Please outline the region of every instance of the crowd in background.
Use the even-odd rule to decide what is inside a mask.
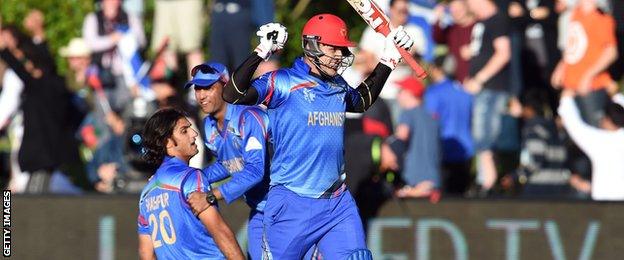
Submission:
[[[618,84],[624,73],[624,7],[621,1],[597,0],[377,0],[395,26],[403,25],[416,42],[412,53],[428,71],[428,79],[417,79],[408,66],[401,65],[392,73],[375,105],[364,114],[348,114],[346,123],[345,154],[348,182],[364,218],[374,215],[379,205],[389,198],[427,198],[434,202],[442,196],[457,197],[501,196],[531,198],[571,198],[605,200],[624,200],[624,114],[624,102]],[[134,193],[140,191],[154,169],[141,161],[141,131],[146,118],[159,108],[174,107],[187,111],[198,128],[202,119],[193,96],[182,90],[191,67],[204,62],[203,44],[207,43],[210,60],[225,64],[232,72],[251,51],[253,32],[261,25],[275,20],[271,0],[210,0],[208,13],[203,0],[156,0],[152,36],[144,34],[142,1],[97,0],[95,11],[84,18],[81,36],[71,40],[57,53],[50,53],[45,36],[45,13],[33,9],[20,25],[3,23],[0,32],[0,166],[2,186],[15,192],[80,194],[91,191],[106,193]],[[341,75],[353,86],[357,86],[377,65],[384,37],[366,28],[355,51],[355,62]],[[262,63],[256,75],[279,68],[278,58]],[[201,152],[190,163],[199,168],[210,163],[210,155]],[[69,70],[61,76],[54,62],[56,55],[66,58]],[[154,52],[154,58],[143,61],[146,48]],[[203,26],[209,17],[211,28],[205,38]]]

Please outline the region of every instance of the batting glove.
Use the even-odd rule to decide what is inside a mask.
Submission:
[[[409,52],[410,48],[413,46],[414,42],[401,25],[391,31],[387,36],[385,40],[385,44],[383,53],[381,57],[380,62],[394,70],[401,60],[401,55],[398,48],[402,48]]]
[[[256,33],[260,40],[259,44],[254,51],[256,52],[258,56],[262,58],[266,61],[275,52],[284,48],[284,46],[288,38],[288,33],[286,27],[278,23],[267,23],[269,24],[262,25]]]

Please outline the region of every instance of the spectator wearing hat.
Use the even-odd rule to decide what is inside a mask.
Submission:
[[[425,197],[430,195],[440,187],[440,149],[438,129],[438,124],[424,108],[422,97],[424,93],[424,86],[422,82],[413,77],[409,77],[396,83],[400,89],[397,100],[401,108],[401,113],[398,125],[394,136],[396,139],[392,146],[399,159],[403,163],[399,163],[406,186],[397,192],[397,196],[402,197]],[[404,156],[400,156],[400,150],[405,150]],[[402,148],[399,147],[398,143],[402,143]]]
[[[78,131],[82,141],[83,148],[91,151],[92,157],[86,161],[87,181],[94,186],[97,191],[107,193],[114,191],[114,181],[122,176],[129,170],[123,155],[123,136],[126,126],[122,119],[111,109],[107,99],[103,92],[98,93],[101,89],[97,66],[92,63],[90,47],[83,38],[73,38],[68,44],[59,50],[60,55],[67,59],[70,71],[67,82],[74,95],[71,102],[75,102],[74,107],[81,109],[86,115]]]
[[[67,80],[69,88],[74,91],[81,91],[87,84],[87,73],[88,69],[91,64],[91,50],[84,39],[80,38],[73,38],[68,44],[68,45],[60,48],[59,51],[60,56],[67,59],[68,63],[69,71]]]

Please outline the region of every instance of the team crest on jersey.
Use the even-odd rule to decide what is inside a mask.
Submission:
[[[314,102],[315,98],[316,98],[316,94],[310,89],[303,89],[303,91],[304,99],[310,103]]]
[[[210,137],[208,139],[208,143],[213,144],[215,143],[215,141],[219,134],[218,131],[212,131]]]

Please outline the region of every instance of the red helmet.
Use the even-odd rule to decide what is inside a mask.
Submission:
[[[304,26],[302,34],[304,39],[316,38],[317,42],[333,46],[348,47],[353,47],[357,45],[348,39],[348,30],[344,21],[335,15],[329,14],[318,14],[308,20]]]

